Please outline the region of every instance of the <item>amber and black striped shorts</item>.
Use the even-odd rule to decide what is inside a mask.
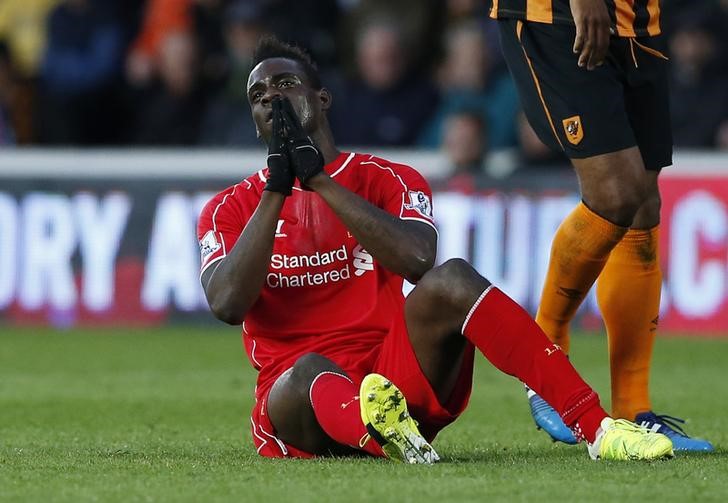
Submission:
[[[670,123],[668,86],[668,62],[663,52],[664,42],[661,36],[630,38],[611,37],[607,59],[603,65],[591,71],[577,66],[578,56],[572,52],[575,35],[575,26],[564,24],[548,24],[501,18],[499,22],[502,48],[509,68],[515,81],[525,114],[541,140],[552,148],[563,151],[569,158],[585,158],[638,146],[647,169],[658,170],[672,163],[672,133]]]

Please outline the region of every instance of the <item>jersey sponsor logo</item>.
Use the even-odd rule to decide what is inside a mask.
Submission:
[[[272,270],[266,277],[266,285],[271,288],[289,288],[324,285],[350,279],[353,265],[353,272],[355,276],[359,277],[370,271],[374,271],[374,258],[359,243],[351,252],[353,262],[349,263],[350,258],[346,245],[327,251],[304,255],[272,254],[270,264]],[[334,269],[320,272],[313,270],[299,270],[327,266],[339,263]],[[297,269],[300,271],[290,273],[292,269]]]
[[[279,219],[277,223],[275,237],[287,237],[287,233],[286,235],[282,230],[283,225],[285,221],[286,220],[280,219]]]
[[[404,207],[409,210],[414,210],[428,218],[432,218],[432,207],[430,197],[422,191],[408,191],[409,203],[404,203]]]
[[[333,263],[337,261],[344,262],[348,260],[348,255],[345,244],[339,248],[323,252],[319,252],[309,255],[297,255],[275,254],[271,254],[271,267],[274,269],[291,269],[305,267],[312,267],[325,266]]]
[[[347,264],[341,269],[337,269],[316,273],[308,271],[300,274],[285,274],[278,272],[270,272],[266,277],[266,283],[269,288],[292,288],[301,287],[318,286],[350,279],[351,275],[349,264]]]
[[[345,244],[338,248],[323,252],[319,252],[309,255],[298,255],[272,254],[270,263],[271,267],[276,272],[269,272],[266,278],[266,285],[271,288],[289,288],[324,285],[350,279],[352,274],[348,263],[349,257]],[[319,272],[312,271],[290,274],[281,271],[304,268],[320,267],[342,262],[346,264],[342,268]]]
[[[201,257],[203,261],[209,256],[220,249],[222,245],[218,242],[213,230],[209,230],[203,237],[199,242]]]
[[[579,114],[565,119],[562,122],[567,139],[570,143],[574,145],[578,145],[582,141],[584,133],[582,124]]]
[[[367,272],[374,270],[374,264],[373,257],[359,244],[353,249],[352,253],[354,257],[353,265],[355,269],[355,276],[361,276]]]

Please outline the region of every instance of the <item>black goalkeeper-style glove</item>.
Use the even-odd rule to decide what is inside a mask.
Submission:
[[[306,134],[289,100],[285,98],[282,101],[282,115],[288,137],[288,150],[293,170],[304,188],[306,188],[306,182],[312,177],[323,171],[324,162],[322,154],[311,138]]]
[[[264,190],[275,192],[288,196],[292,195],[292,187],[295,180],[295,176],[292,170],[290,159],[287,147],[287,142],[285,132],[285,125],[283,119],[281,99],[277,97],[272,100],[272,129],[267,158],[267,165],[269,169],[268,176]]]

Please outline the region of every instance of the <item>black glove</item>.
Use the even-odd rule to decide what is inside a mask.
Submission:
[[[305,132],[289,100],[285,98],[282,101],[282,115],[288,137],[288,150],[293,170],[304,188],[307,181],[312,177],[323,171],[324,161],[321,152],[309,136]]]
[[[295,176],[291,168],[291,164],[286,142],[285,129],[282,112],[281,99],[277,97],[272,100],[272,129],[267,158],[267,164],[269,169],[268,176],[264,190],[275,192],[288,196],[292,195],[292,187],[295,180]]]

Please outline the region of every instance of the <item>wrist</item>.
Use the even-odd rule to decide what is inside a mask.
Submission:
[[[314,191],[319,189],[325,186],[331,179],[327,173],[322,171],[311,177],[305,182],[305,186]]]
[[[264,201],[268,203],[275,204],[280,203],[281,207],[287,196],[287,194],[268,188],[264,188],[261,197],[261,201]]]

